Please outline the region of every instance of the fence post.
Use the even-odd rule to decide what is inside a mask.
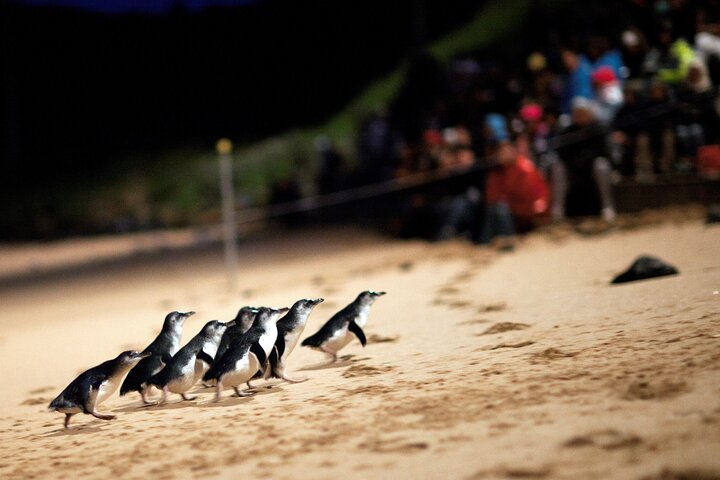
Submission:
[[[216,150],[218,154],[222,205],[223,232],[224,244],[225,265],[227,274],[228,288],[231,292],[237,290],[237,274],[238,262],[237,239],[237,229],[235,219],[235,205],[231,156],[233,146],[231,141],[226,138],[220,138],[216,144]]]

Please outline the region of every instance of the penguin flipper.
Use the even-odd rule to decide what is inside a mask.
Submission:
[[[285,339],[284,334],[282,334],[277,336],[277,341],[276,339],[275,347],[271,353],[271,359],[272,357],[272,353],[275,352],[277,356],[277,360],[279,361],[284,353],[285,349]]]
[[[350,321],[348,328],[349,331],[356,335],[360,342],[363,347],[366,345],[367,341],[363,331],[362,328],[353,321]]]
[[[203,350],[199,350],[201,351],[197,354],[197,359],[201,360],[209,365],[212,365],[214,361],[213,357]]]
[[[98,387],[91,386],[86,390],[87,394],[86,400],[82,405],[84,414],[92,414],[95,410],[97,401],[97,397],[99,392],[99,384]]]
[[[319,331],[318,333],[312,335],[306,338],[301,342],[301,346],[313,347],[317,347],[321,343],[320,339],[318,335]]]
[[[261,367],[267,362],[267,357],[264,350],[260,344],[257,342],[251,345],[250,350],[251,353],[255,354]]]

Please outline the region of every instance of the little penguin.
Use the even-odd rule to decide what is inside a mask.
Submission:
[[[240,392],[239,385],[253,378],[256,373],[261,370],[275,344],[278,332],[276,323],[282,314],[288,311],[288,308],[277,309],[265,307],[260,307],[253,326],[243,335],[237,338],[232,342],[222,357],[216,360],[203,378],[205,381],[216,380],[216,401],[220,400],[223,389],[225,385],[233,387],[237,395],[241,397],[252,395],[252,392]]]
[[[68,428],[72,416],[78,413],[90,414],[99,419],[108,420],[115,419],[114,415],[96,412],[98,405],[111,396],[118,388],[121,382],[130,369],[134,367],[140,361],[150,356],[151,352],[124,351],[114,359],[109,360],[82,373],[65,388],[49,405],[49,411],[57,411],[65,414],[64,427]]]
[[[371,306],[377,298],[387,293],[369,290],[360,293],[354,301],[338,312],[325,323],[318,332],[304,340],[301,344],[325,353],[331,356],[331,364],[337,360],[337,352],[351,342],[354,336],[358,338],[364,348],[366,340],[362,327],[366,324]]]
[[[233,322],[233,326],[229,327],[224,333],[216,353],[213,358],[218,359],[222,357],[232,341],[246,333],[253,324],[258,312],[258,307],[245,306],[239,310]],[[211,380],[207,381],[203,380],[202,384],[206,387],[211,387],[215,385],[215,381]]]
[[[122,396],[131,391],[140,392],[144,404],[152,404],[147,398],[149,387],[146,383],[149,378],[158,373],[179,349],[183,325],[186,319],[196,312],[185,312],[173,311],[166,316],[160,334],[142,352],[151,354],[139,362],[130,372],[120,388],[120,395]]]
[[[307,319],[315,306],[323,302],[324,298],[318,298],[314,299],[303,299],[295,302],[288,313],[277,322],[278,335],[275,345],[270,354],[269,360],[270,366],[265,373],[265,378],[280,378],[288,382],[295,383],[301,382],[307,380],[307,378],[299,378],[295,379],[288,376],[285,372],[285,365],[288,357],[295,347],[306,325]]]
[[[153,385],[162,390],[163,394],[158,404],[164,403],[169,392],[180,394],[183,400],[192,400],[196,398],[185,395],[211,366],[220,341],[229,324],[214,320],[207,323],[198,334],[177,352],[161,371],[154,375],[147,381],[147,385]]]
[[[258,309],[256,307],[246,306],[240,308],[233,322],[227,324],[233,323],[233,325],[228,327],[223,336],[217,350],[216,358],[220,358],[225,352],[232,341],[249,330],[254,322]]]

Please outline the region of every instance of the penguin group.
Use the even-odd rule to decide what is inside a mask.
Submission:
[[[315,306],[323,302],[323,298],[297,300],[290,308],[278,308],[245,306],[239,309],[234,319],[228,322],[213,320],[205,324],[198,334],[180,348],[184,321],[196,312],[172,311],[165,317],[161,331],[143,351],[125,351],[114,358],[83,372],[64,389],[49,405],[49,410],[65,414],[64,427],[68,428],[72,416],[79,413],[90,414],[99,419],[110,420],[116,416],[97,411],[98,405],[119,390],[122,397],[129,392],[138,392],[146,405],[163,404],[170,393],[179,394],[183,400],[195,400],[187,393],[198,383],[215,388],[215,401],[219,401],[225,388],[231,387],[239,397],[251,396],[253,392],[243,389],[244,384],[250,389],[252,380],[277,378],[290,383],[304,382],[308,378],[292,378],[286,370],[287,360],[299,341],[309,316]],[[332,316],[316,333],[304,339],[300,345],[325,353],[332,364],[336,361],[338,352],[356,337],[364,347],[367,341],[362,328],[366,324],[371,306],[384,292],[368,290],[360,293],[355,300]],[[159,400],[150,401],[149,394],[153,386],[162,392]]]

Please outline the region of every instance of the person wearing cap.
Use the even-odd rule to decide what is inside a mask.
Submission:
[[[522,106],[519,112],[519,117],[522,123],[522,132],[519,133],[517,139],[517,147],[520,154],[532,160],[538,167],[542,169],[545,163],[542,158],[547,154],[548,150],[547,140],[549,135],[549,126],[543,121],[544,113],[543,109],[539,104],[530,102]]]
[[[591,78],[593,87],[596,110],[597,120],[605,126],[611,125],[617,113],[623,105],[624,101],[623,94],[620,83],[617,78],[612,68],[606,66],[602,66],[593,71]]]

